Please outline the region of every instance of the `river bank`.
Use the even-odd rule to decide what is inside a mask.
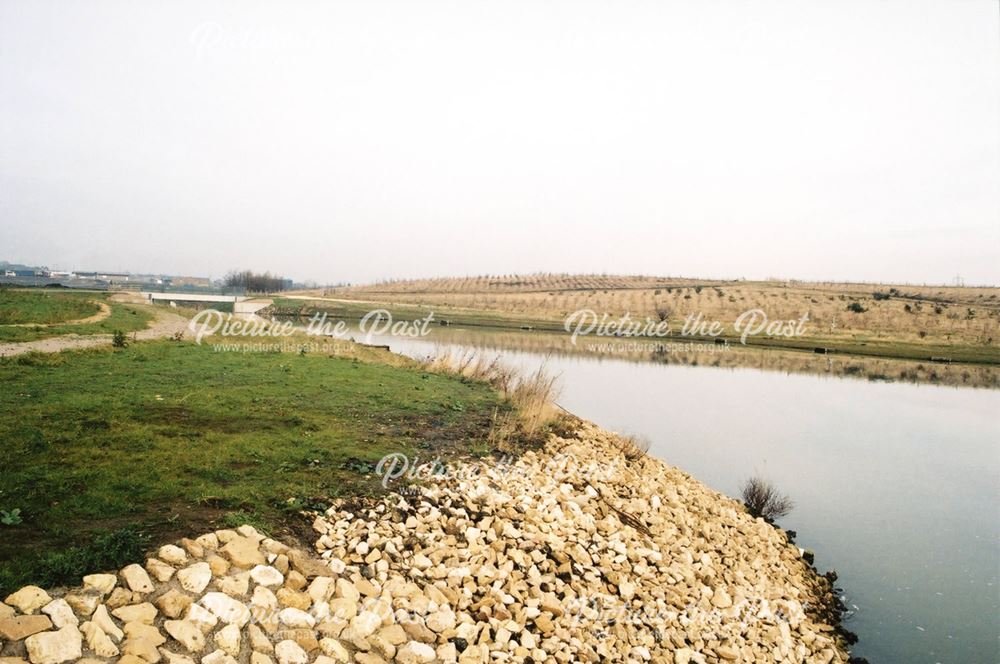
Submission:
[[[400,486],[382,498],[342,500],[315,518],[317,560],[243,526],[161,547],[141,565],[130,565],[116,574],[85,576],[83,586],[67,592],[28,587],[8,596],[0,610],[0,656],[4,664],[49,664],[123,656],[132,664],[165,660],[170,664],[251,662],[257,664],[424,662],[552,661],[753,662],[845,662],[848,658],[835,627],[835,604],[829,582],[814,571],[783,532],[749,515],[742,506],[592,425],[580,422],[539,449],[506,463],[473,462],[474,470],[416,486]]]

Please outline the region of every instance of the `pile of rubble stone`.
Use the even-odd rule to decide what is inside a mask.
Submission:
[[[264,536],[249,526],[219,531],[158,548],[142,565],[132,564],[115,573],[86,575],[80,587],[57,593],[28,585],[0,602],[0,664],[120,661],[124,664],[336,664],[542,662],[845,662],[848,658],[833,627],[818,617],[830,589],[781,532],[681,472],[651,458],[624,454],[616,436],[585,424],[573,439],[554,438],[546,449],[503,464],[485,460],[359,507],[339,506],[314,519],[317,554],[309,554]]]

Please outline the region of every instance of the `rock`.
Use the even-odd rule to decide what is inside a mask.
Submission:
[[[299,572],[295,570],[289,570],[286,574],[285,586],[291,590],[296,591],[304,589],[308,584],[307,579]],[[278,560],[276,558],[275,563],[277,569]]]
[[[244,572],[218,579],[216,581],[217,585],[222,592],[233,597],[241,597],[248,593],[250,577],[249,572]]]
[[[218,549],[219,541],[217,537],[214,533],[208,533],[195,539],[196,543],[205,549],[212,550]]]
[[[178,571],[177,572],[177,578],[183,588],[189,592],[199,594],[205,589],[212,578],[212,571],[210,565],[205,562],[199,562]]]
[[[284,640],[275,645],[275,655],[279,664],[308,664],[308,655],[295,641],[289,640]]]
[[[248,631],[251,649],[263,653],[272,653],[274,649],[272,644],[263,631],[258,625],[251,623],[248,627]]]
[[[61,628],[67,625],[78,625],[79,621],[70,605],[64,599],[60,598],[51,601],[42,608],[41,612],[49,616],[52,622],[57,628]]]
[[[160,654],[167,660],[167,664],[195,664],[194,660],[187,656],[171,652],[161,647],[159,650]]]
[[[679,648],[674,653],[674,664],[690,664],[695,653],[689,648]]]
[[[315,626],[315,618],[308,613],[299,609],[291,608],[285,608],[279,614],[279,619],[281,623],[293,628],[311,628]]]
[[[427,616],[426,621],[426,626],[435,632],[440,633],[455,627],[456,623],[456,617],[454,613],[450,611],[438,611]]]
[[[714,607],[722,609],[731,607],[733,603],[729,595],[725,589],[721,587],[717,587],[713,594],[711,602]]]
[[[217,647],[233,657],[237,657],[240,651],[241,635],[239,627],[234,624],[230,624],[219,630],[215,635],[214,640]]]
[[[95,652],[98,656],[106,658],[118,656],[119,650],[112,640],[101,628],[91,621],[82,623],[80,630],[86,639],[89,649]]]
[[[429,663],[434,661],[436,657],[436,650],[429,645],[416,641],[410,641],[398,649],[395,659],[401,664],[414,664]]]
[[[236,536],[223,546],[220,553],[234,565],[244,569],[250,569],[257,565],[262,565],[266,564],[266,560],[263,554],[259,551],[257,542],[251,539],[240,536]]]
[[[287,629],[275,632],[275,638],[277,641],[288,640],[294,641],[304,650],[308,653],[318,648],[319,644],[314,631],[310,629],[298,628],[300,629]]]
[[[381,629],[376,633],[382,638],[394,646],[398,646],[404,643],[408,640],[405,630],[399,624],[392,624]]]
[[[199,625],[193,622],[186,620],[168,620],[163,623],[163,627],[170,636],[181,644],[190,652],[196,653],[202,651],[206,644],[205,635]]]
[[[117,584],[117,577],[112,574],[91,574],[83,577],[83,584],[85,588],[91,589],[103,595],[110,593]]]
[[[48,630],[53,627],[51,619],[44,615],[26,615],[0,620],[0,639],[11,641],[20,641],[31,635]]]
[[[272,659],[268,656],[264,654],[255,651],[251,653],[250,664],[274,664]],[[318,664],[318,658],[314,664]]]
[[[287,554],[290,563],[292,567],[308,579],[314,578],[318,576],[331,576],[331,570],[326,565],[319,561],[298,550],[290,549]]]
[[[152,604],[148,602],[121,607],[112,611],[112,615],[126,623],[137,622],[152,625],[157,614],[157,608]]]
[[[147,664],[146,660],[142,659],[142,658],[132,654],[125,654],[118,659],[117,664]]]
[[[265,586],[279,586],[284,583],[284,576],[276,569],[270,566],[262,565],[256,565],[250,572],[250,576],[255,583]]]
[[[112,610],[132,603],[135,601],[141,600],[142,594],[133,592],[121,587],[116,587],[104,603]]]
[[[355,661],[361,664],[387,664],[384,659],[372,653],[359,652],[355,656]]]
[[[210,567],[213,575],[219,577],[223,576],[228,572],[230,565],[228,561],[218,555],[212,554],[205,560]]]
[[[166,583],[175,573],[175,568],[155,558],[148,558],[145,567],[149,574],[160,583]]]
[[[346,648],[337,640],[333,638],[324,638],[319,641],[320,648],[325,655],[331,658],[336,662],[341,663],[350,663],[350,655]]]
[[[154,603],[166,617],[176,619],[183,615],[193,601],[191,597],[174,589],[170,589],[165,593],[154,600]]]
[[[125,639],[121,649],[125,654],[135,656],[152,663],[158,662],[161,657],[157,647],[166,642],[166,638],[161,634],[157,628],[151,625],[139,622],[131,622],[124,625]]]
[[[335,591],[335,580],[331,577],[315,577],[309,586],[307,593],[314,602],[325,602],[332,596]]]
[[[328,603],[332,617],[339,620],[344,620],[348,621],[358,614],[358,605],[356,600],[341,597],[335,598]]]
[[[25,614],[30,614],[51,602],[52,598],[42,589],[36,586],[29,585],[24,587],[5,598],[4,602],[8,605],[15,607]]]
[[[178,567],[187,563],[187,555],[184,549],[172,544],[168,544],[160,547],[157,553],[158,558],[167,563]]]
[[[366,610],[361,612],[350,621],[350,627],[356,637],[360,638],[364,638],[374,633],[381,624],[382,619],[376,612]]]
[[[358,602],[360,599],[360,593],[353,583],[347,579],[343,578],[339,578],[336,582],[335,596],[341,598],[348,599],[354,602]]]
[[[0,620],[10,618],[15,616],[16,612],[13,608],[9,606],[4,603],[0,602]]]
[[[53,632],[46,632],[35,634],[26,638],[24,642],[30,661],[34,664],[59,664],[63,662],[82,658],[82,635],[79,629],[74,625],[69,625]],[[8,598],[8,603],[13,603]]]
[[[137,564],[132,564],[121,570],[121,576],[129,588],[133,591],[145,594],[153,591],[154,587],[150,578],[145,570]]]
[[[90,620],[105,633],[116,641],[120,641],[123,637],[124,633],[115,623],[109,614],[105,605],[100,605],[94,612]]]
[[[179,542],[187,554],[195,558],[203,558],[205,554],[205,548],[195,541],[187,538],[182,538]]]
[[[198,604],[192,604],[189,608],[185,619],[199,627],[200,631],[206,634],[212,630],[218,623],[218,619],[215,614]]]
[[[199,603],[224,622],[236,624],[242,628],[251,618],[250,610],[246,605],[221,592],[209,592],[204,595]]]
[[[740,658],[740,653],[736,648],[726,645],[722,645],[715,648],[717,655],[723,659],[731,661],[734,661]]]
[[[94,590],[68,594],[63,598],[71,607],[77,615],[85,617],[92,615],[100,604],[101,599],[101,595]]]
[[[265,536],[260,533],[252,526],[248,524],[243,524],[236,529],[236,533],[253,540],[259,544],[261,541],[265,539]]]
[[[306,592],[298,592],[292,591],[286,588],[279,588],[276,594],[276,597],[279,604],[285,607],[296,608],[303,610],[308,610],[312,604],[312,599]]]
[[[437,639],[437,635],[432,631],[418,622],[414,621],[409,621],[402,624],[404,630],[411,639],[427,643],[434,643]]]
[[[219,649],[205,656],[201,660],[201,664],[237,664],[237,661],[227,653]]]

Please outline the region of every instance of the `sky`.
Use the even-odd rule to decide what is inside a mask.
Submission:
[[[727,278],[796,278],[922,283],[1000,284],[1000,6],[995,0],[573,1],[271,2],[3,0],[0,4],[0,259],[65,269],[121,270],[218,277],[235,268],[269,270],[302,280],[361,283],[391,278],[544,272],[612,273]]]

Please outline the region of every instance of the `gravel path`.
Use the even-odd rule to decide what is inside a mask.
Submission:
[[[29,352],[59,352],[64,350],[88,348],[112,344],[113,334],[83,335],[72,334],[25,342],[11,343],[0,343],[0,357],[18,355]],[[154,320],[148,328],[130,335],[138,340],[167,338],[186,330],[188,320],[179,315],[166,310],[156,310]]]

